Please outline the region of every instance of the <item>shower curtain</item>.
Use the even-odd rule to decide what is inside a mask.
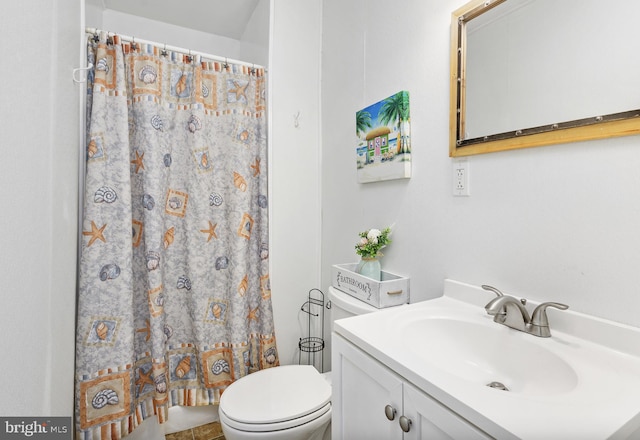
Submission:
[[[172,405],[205,405],[217,403],[226,386],[255,370],[276,366],[279,362],[275,341],[268,267],[267,157],[264,70],[203,60],[152,45],[122,42],[118,37],[95,36],[88,39],[88,59],[95,67],[88,76],[86,170],[76,340],[76,429],[79,439],[110,439],[124,437],[146,418],[155,415],[162,424]]]

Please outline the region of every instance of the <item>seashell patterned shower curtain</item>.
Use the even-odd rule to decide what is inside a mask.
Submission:
[[[267,162],[264,70],[195,59],[151,45],[120,42],[118,37],[102,38],[89,38],[88,55],[95,67],[88,79],[86,172],[76,342],[76,430],[78,439],[110,439],[124,437],[147,417],[156,416],[161,423],[167,418],[167,409],[174,405],[207,405],[217,403],[223,390],[232,382],[256,370],[276,366],[279,362],[275,343],[268,264]]]

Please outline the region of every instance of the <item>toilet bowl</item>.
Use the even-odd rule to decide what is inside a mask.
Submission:
[[[311,365],[287,365],[262,370],[246,376],[230,385],[222,394],[218,410],[223,433],[227,440],[272,440],[318,440],[330,438],[331,404],[331,380],[328,374],[321,374]],[[375,307],[330,287],[328,296],[331,303],[331,329],[334,320],[377,311]]]
[[[261,439],[295,440],[308,439],[321,439],[331,419],[331,388],[329,383],[313,366],[303,365],[288,365],[261,370],[236,381],[225,390],[220,400],[219,411],[220,421],[226,440]]]

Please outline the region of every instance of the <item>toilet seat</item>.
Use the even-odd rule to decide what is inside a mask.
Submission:
[[[287,429],[302,425],[319,418],[330,411],[331,387],[325,379],[313,366],[303,365],[289,365],[265,369],[246,376],[230,385],[221,395],[219,410],[221,422],[238,430],[257,432],[263,432]]]
[[[326,414],[330,419],[331,404],[329,403],[323,407],[323,408],[305,416],[291,420],[273,423],[241,423],[229,418],[223,410],[219,410],[219,414],[220,422],[225,425],[239,431],[260,432],[269,432],[282,431],[317,421],[325,421],[320,419]]]

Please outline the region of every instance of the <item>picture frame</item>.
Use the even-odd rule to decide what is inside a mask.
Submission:
[[[357,176],[358,183],[368,183],[387,180],[411,178],[411,141],[409,91],[401,91],[393,95],[356,112],[356,131],[357,141],[356,154]]]

